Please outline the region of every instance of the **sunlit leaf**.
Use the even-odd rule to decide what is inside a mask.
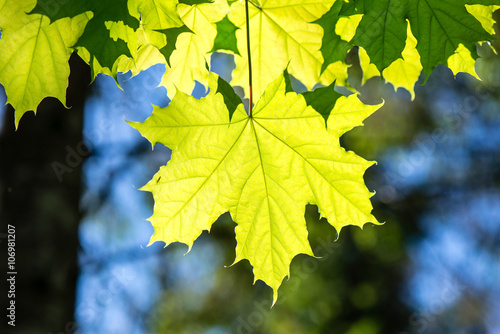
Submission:
[[[216,0],[213,2],[197,2],[193,5],[189,5],[181,3],[178,6],[179,13],[184,23],[193,33],[183,33],[178,36],[175,47],[176,49],[170,56],[169,61],[171,65],[167,66],[167,70],[160,84],[166,87],[169,97],[173,97],[178,89],[184,92],[190,92],[194,89],[195,79],[206,86],[209,73],[207,66],[210,59],[210,50],[212,50],[214,41],[217,35],[216,22],[222,20],[227,13],[227,2],[224,0]]]
[[[339,146],[339,137],[352,128],[362,124],[363,120],[380,106],[365,106],[356,96],[340,97],[331,108],[327,131],[323,116],[308,105],[304,97],[292,91],[286,71],[269,84],[255,106],[252,117],[247,116],[237,95],[225,96],[227,90],[217,88],[222,79],[211,76],[209,96],[198,100],[179,91],[168,107],[154,109],[153,114],[144,123],[129,123],[153,144],[161,143],[173,149],[172,159],[142,189],[152,192],[155,200],[155,210],[150,220],[155,230],[150,242],[161,241],[166,243],[181,242],[191,248],[195,239],[205,230],[209,230],[214,221],[224,212],[229,211],[237,226],[235,230],[237,243],[235,263],[247,258],[254,268],[255,281],[260,279],[274,289],[274,302],[277,297],[277,291],[284,277],[289,275],[289,265],[294,256],[301,253],[313,255],[308,241],[304,213],[306,204],[316,204],[320,212],[338,232],[346,225],[362,226],[367,222],[378,223],[371,213],[372,207],[369,199],[372,195],[364,184],[363,173],[372,164]],[[226,104],[236,105],[231,119]]]
[[[25,112],[32,110],[36,112],[38,104],[46,97],[56,97],[66,106],[66,91],[70,71],[68,61],[73,50],[71,48],[81,35],[89,17],[84,13],[72,18],[61,19],[51,24],[48,18],[38,14],[28,15],[35,5],[37,0],[28,1],[6,0],[0,6],[0,27],[2,31],[2,36],[0,40],[0,81],[4,86],[7,96],[7,103],[11,104],[15,110],[15,123],[17,128],[20,119]]]
[[[267,83],[277,76],[289,62],[289,72],[310,89],[320,80],[323,57],[320,51],[323,35],[323,30],[320,25],[313,23],[329,10],[335,0],[321,0],[310,3],[297,0],[271,0],[267,1],[252,1],[249,7],[250,25],[250,38],[253,79],[253,90],[255,97],[260,97]],[[242,86],[248,94],[248,66],[247,59],[245,9],[243,0],[230,5],[229,19],[237,26],[241,28],[236,33],[238,44],[238,48],[242,57],[236,56],[236,68],[233,74],[232,86]],[[328,67],[322,83],[331,84],[337,77]]]
[[[420,63],[420,56],[416,48],[417,42],[411,31],[410,25],[408,23],[407,34],[407,38],[405,47],[402,53],[403,58],[396,60],[387,67],[383,72],[383,76],[385,80],[393,85],[396,90],[401,87],[407,90],[411,94],[411,99],[415,99],[415,93],[414,88],[422,71],[422,66]],[[363,83],[367,81],[369,78],[381,75],[376,66],[370,63],[370,59],[364,49],[360,48],[359,53],[360,62],[363,72]]]

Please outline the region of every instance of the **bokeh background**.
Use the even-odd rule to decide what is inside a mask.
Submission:
[[[53,99],[45,99],[36,115],[26,114],[15,132],[12,108],[3,108],[0,120],[0,207],[2,262],[6,249],[6,224],[16,225],[17,242],[17,328],[6,327],[1,333],[190,333],[211,334],[242,333],[345,333],[349,334],[424,333],[500,334],[500,58],[488,44],[478,48],[481,57],[476,67],[482,81],[462,73],[455,78],[448,68],[438,66],[424,86],[417,84],[414,102],[405,90],[396,91],[376,77],[362,84],[356,50],[349,54],[351,85],[360,91],[363,101],[375,104],[384,99],[386,105],[365,121],[365,126],[353,130],[341,138],[342,145],[369,160],[378,161],[364,176],[369,188],[377,193],[372,199],[375,216],[386,225],[345,228],[339,237],[313,205],[305,208],[310,241],[318,259],[300,255],[292,261],[290,279],[279,288],[280,298],[272,309],[272,290],[260,281],[253,284],[253,275],[248,261],[231,266],[235,255],[234,224],[227,213],[219,218],[209,233],[203,233],[188,254],[186,245],[174,244],[165,249],[158,243],[146,247],[153,229],[146,220],[152,213],[152,194],[138,191],[170,157],[170,150],[158,144],[155,148],[122,120],[142,121],[152,113],[152,105],[167,106],[166,90],[157,87],[165,68],[158,65],[132,78],[127,73],[119,76],[121,91],[110,77],[99,76],[90,87],[90,71],[76,55],[71,58],[72,71],[68,93],[68,111]],[[212,57],[212,68],[228,81],[234,64],[231,55],[217,54]],[[204,86],[197,84],[192,95],[199,98],[206,94]],[[297,92],[303,88],[299,82],[293,82]],[[492,45],[500,52],[500,42]],[[6,299],[2,290],[2,310]]]

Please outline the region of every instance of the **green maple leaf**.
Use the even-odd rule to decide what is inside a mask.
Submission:
[[[352,43],[362,47],[366,50],[371,60],[377,67],[380,72],[397,59],[401,58],[401,54],[405,46],[407,34],[407,30],[405,18],[408,4],[408,0],[376,0],[378,1],[366,2],[364,7],[365,13],[357,29],[354,37]]]
[[[84,1],[77,1],[77,0],[61,2],[57,0],[37,0],[36,5],[31,12],[32,13],[41,14],[49,17],[52,22],[56,21],[63,18],[71,18],[89,11],[93,12],[92,7],[89,7],[89,4]]]
[[[336,33],[335,29],[339,19],[341,16],[339,15],[343,5],[342,1],[336,1],[327,13],[326,13],[319,19],[314,22],[320,25],[323,29],[324,33],[320,50],[324,59],[324,61],[321,67],[321,73],[323,73],[329,65],[339,61],[343,62],[345,59],[348,52],[352,47],[352,44],[344,40]]]
[[[417,42],[412,34],[410,25],[408,25],[407,32],[407,38],[405,47],[402,53],[402,59],[398,59],[388,66],[383,72],[383,76],[385,80],[393,84],[395,88],[402,87],[409,91],[412,99],[413,100],[415,96],[414,87],[419,77],[422,70],[422,66],[420,60],[420,56],[416,48]]]
[[[342,95],[334,90],[335,82],[327,87],[316,88],[314,91],[310,91],[302,93],[305,99],[307,104],[313,107],[315,111],[322,115],[325,121],[325,126],[327,126],[331,111],[332,111],[337,101]]]
[[[214,46],[210,52],[214,52],[220,50],[227,51],[231,51],[233,54],[240,55],[237,45],[236,32],[239,28],[232,23],[226,15],[220,22],[216,22],[217,30],[217,35],[214,41]]]
[[[369,199],[372,195],[364,185],[363,173],[372,164],[351,152],[346,152],[339,144],[339,137],[354,126],[361,125],[362,120],[379,107],[363,105],[356,96],[338,98],[329,118],[327,129],[322,115],[309,106],[304,97],[291,91],[287,71],[269,84],[255,106],[251,118],[245,113],[242,102],[234,93],[227,95],[228,84],[219,89],[223,80],[212,74],[209,83],[210,92],[208,96],[198,100],[179,91],[167,108],[155,108],[152,115],[144,123],[129,123],[153,144],[161,143],[173,149],[172,158],[142,189],[153,193],[155,201],[154,213],[150,220],[155,230],[150,242],[161,241],[166,243],[181,242],[191,248],[195,239],[205,230],[209,230],[214,221],[223,213],[229,211],[237,225],[235,229],[237,243],[235,263],[247,258],[254,268],[255,280],[261,279],[273,289],[275,302],[278,289],[284,277],[288,275],[290,262],[298,253],[313,255],[307,236],[307,230],[304,215],[306,204],[316,204],[320,212],[338,232],[346,225],[362,226],[367,222],[378,223],[371,213],[372,207]],[[233,105],[233,115],[228,111],[227,104]]]
[[[407,38],[404,49],[402,53],[402,58],[396,60],[383,70],[382,74],[384,78],[384,80],[392,84],[396,90],[400,87],[405,88],[410,93],[412,101],[415,96],[414,87],[422,71],[422,66],[420,62],[420,56],[416,48],[417,42],[411,31],[410,25],[408,23],[407,32]],[[370,58],[365,50],[361,46],[358,53],[363,74],[363,84],[369,79],[374,76],[379,76],[380,73],[376,66],[370,63]]]
[[[479,79],[474,68],[476,55],[475,48],[476,43],[490,38],[488,34],[493,32],[493,20],[492,13],[498,6],[489,5],[495,1],[484,0],[453,2],[425,1],[415,1],[410,3],[405,0],[393,0],[374,3],[364,1],[357,1],[344,5],[339,15],[346,15],[351,18],[360,13],[366,12],[360,24],[356,28],[356,37],[347,40],[360,46],[359,53],[360,62],[363,73],[363,83],[371,77],[380,75],[381,71],[384,79],[396,88],[401,87],[406,88],[414,99],[414,87],[423,68],[427,78],[437,64],[445,64],[452,70],[455,75],[459,72],[466,72]],[[402,26],[398,31],[397,27],[403,23],[404,17],[410,17],[406,34],[401,33],[406,29]],[[400,55],[402,35],[407,37],[401,54],[402,58],[394,59]],[[378,19],[387,24],[377,24],[376,18],[377,14],[382,14]],[[411,33],[420,30],[419,40]],[[389,42],[388,46],[384,46],[382,41]],[[386,11],[382,11],[384,3],[386,6]],[[476,3],[469,6],[465,3]],[[376,26],[383,26],[379,30]],[[336,29],[340,28],[337,23]],[[362,24],[366,21],[364,28]],[[370,25],[369,29],[365,25]]]
[[[344,17],[353,18],[363,13],[362,21],[355,28],[356,33],[353,38],[341,38],[349,45],[360,46],[360,59],[364,74],[363,81],[381,73],[385,80],[397,87],[404,87],[414,96],[413,88],[423,67],[427,79],[437,64],[445,64],[455,73],[465,72],[477,77],[474,68],[476,54],[475,43],[490,39],[493,25],[492,13],[495,8],[495,0],[463,0],[459,1],[419,0],[415,1],[401,0],[366,1],[359,0],[344,3],[337,16],[331,15],[330,19],[323,19],[318,22],[329,36],[325,35],[321,51],[325,59],[324,65],[342,57],[345,45],[332,50],[331,45],[339,40],[335,33],[339,29],[340,19]],[[408,19],[410,30],[406,28]]]
[[[490,1],[444,0],[417,0],[409,2],[409,7],[408,16],[411,26],[412,31],[418,42],[417,49],[420,54],[425,75],[427,79],[434,67],[440,64],[445,64],[449,57],[454,54],[461,44],[465,46],[475,57],[476,53],[475,48],[477,42],[487,40],[491,40],[491,35],[486,32],[479,22],[470,14],[466,10],[465,5],[474,3],[483,4],[489,4]]]
[[[8,99],[7,103],[11,104],[15,110],[15,124],[17,128],[21,117],[27,111],[36,111],[38,104],[46,97],[56,97],[66,106],[66,90],[70,71],[68,61],[73,50],[71,48],[81,34],[89,18],[84,13],[71,19],[65,18],[51,24],[49,19],[41,15],[27,15],[36,4],[36,0],[27,1],[7,0],[0,4],[0,27],[2,31],[0,42],[0,81],[4,85]]]

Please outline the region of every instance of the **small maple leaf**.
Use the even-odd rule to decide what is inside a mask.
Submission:
[[[323,16],[336,1],[330,0],[305,1],[301,0],[265,0],[267,1],[249,1],[249,20],[253,84],[252,88],[254,97],[259,97],[268,83],[276,77],[287,64],[290,73],[309,89],[319,82],[329,84],[336,79],[347,77],[347,65],[343,64],[337,67],[328,67],[322,68],[324,58],[320,50],[322,46],[323,28],[315,22]],[[245,1],[235,1],[230,5],[228,17],[239,29],[235,31],[239,53],[243,55],[247,55]],[[232,77],[231,85],[243,87],[247,95],[248,71],[248,62],[247,57],[235,56],[235,67]]]
[[[0,47],[0,82],[4,87],[8,97],[7,101],[15,110],[15,124],[16,128],[25,112],[33,110],[36,114],[38,104],[47,96],[58,98],[66,107],[66,90],[70,70],[68,61],[72,52],[71,46],[76,42],[82,33],[88,19],[85,15],[79,15],[72,18],[65,18],[51,24],[48,18],[39,14],[31,15],[26,14],[37,4],[35,0],[24,1],[8,0],[0,4],[0,28],[1,32]]]
[[[291,260],[299,253],[313,255],[309,242],[304,214],[306,204],[317,204],[320,213],[339,231],[345,225],[363,226],[367,222],[379,223],[371,214],[371,194],[364,184],[363,173],[372,163],[342,148],[339,143],[339,136],[358,125],[380,106],[363,105],[355,95],[338,97],[326,126],[323,116],[306,103],[306,98],[292,91],[287,71],[269,84],[254,107],[252,116],[247,115],[239,98],[225,81],[212,74],[209,81],[210,93],[200,101],[180,91],[166,108],[155,107],[152,115],[143,123],[129,123],[153,144],[161,143],[173,149],[172,158],[142,189],[153,193],[155,201],[154,214],[150,219],[155,231],[149,244],[157,241],[186,243],[190,249],[194,241],[204,230],[208,230],[220,215],[228,211],[237,225],[235,229],[237,242],[235,263],[247,258],[254,268],[255,280],[261,279],[274,290],[274,303],[277,297],[277,291],[284,277],[288,276]]]

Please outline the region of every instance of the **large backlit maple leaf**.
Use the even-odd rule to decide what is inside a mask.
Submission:
[[[152,192],[155,200],[154,214],[150,219],[155,231],[150,242],[161,241],[166,243],[181,242],[190,247],[203,230],[208,230],[220,215],[228,211],[237,225],[235,230],[237,242],[235,262],[248,258],[254,269],[255,280],[261,279],[273,288],[276,301],[278,288],[285,276],[289,275],[289,265],[294,256],[300,253],[313,255],[308,239],[304,214],[306,204],[316,204],[321,214],[339,231],[345,225],[363,226],[366,222],[378,223],[371,213],[370,193],[364,184],[363,173],[372,164],[353,153],[345,151],[339,144],[339,137],[354,126],[361,125],[362,120],[379,107],[363,105],[356,96],[338,97],[326,125],[324,117],[307,104],[305,97],[292,92],[287,71],[269,84],[254,107],[252,117],[246,114],[240,99],[226,82],[214,75],[210,79],[208,96],[198,100],[179,91],[168,107],[154,109],[153,114],[144,123],[129,123],[153,144],[161,143],[173,149],[172,158],[142,189]]]

